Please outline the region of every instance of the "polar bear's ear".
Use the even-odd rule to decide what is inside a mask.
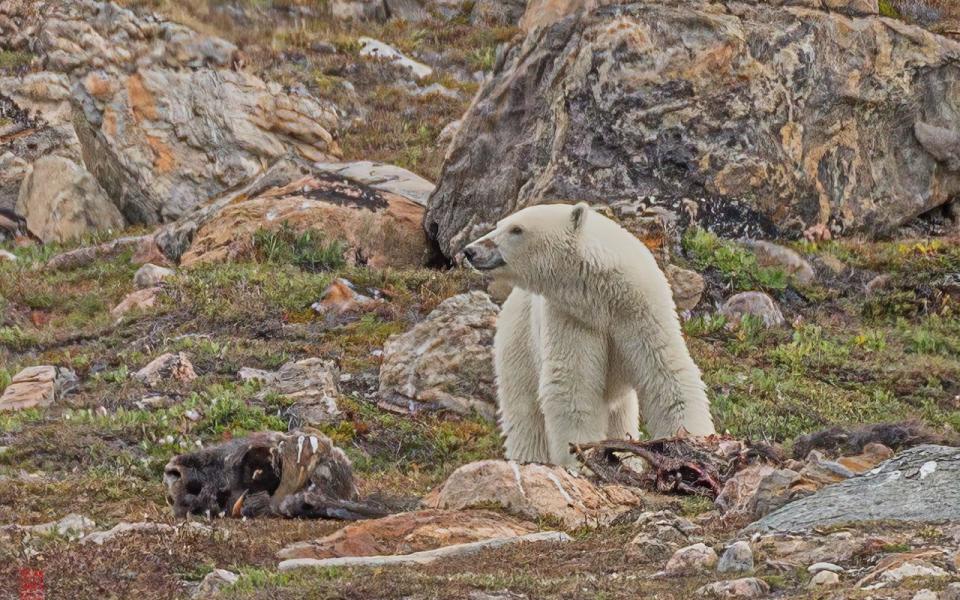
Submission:
[[[584,202],[580,202],[573,207],[571,215],[572,226],[575,232],[581,230],[585,221],[588,213],[590,209],[588,204]]]

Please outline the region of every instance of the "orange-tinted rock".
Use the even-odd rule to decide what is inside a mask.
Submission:
[[[308,176],[250,199],[241,199],[227,206],[200,227],[190,247],[181,259],[181,265],[185,266],[233,260],[249,256],[253,249],[253,235],[260,230],[275,230],[286,224],[298,233],[310,229],[324,232],[330,240],[341,240],[347,245],[347,261],[365,264],[374,268],[419,266],[423,263],[427,249],[425,236],[421,228],[423,207],[408,199],[355,184],[336,176]]]

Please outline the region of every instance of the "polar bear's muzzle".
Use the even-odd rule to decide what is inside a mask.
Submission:
[[[506,264],[496,244],[489,240],[482,240],[469,245],[463,250],[463,254],[469,264],[474,268],[482,271],[495,269]]]

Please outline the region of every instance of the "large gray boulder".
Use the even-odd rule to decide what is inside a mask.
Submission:
[[[870,13],[868,3],[836,0],[823,9],[819,2],[708,2],[704,0],[636,0],[569,14],[531,30],[525,39],[506,50],[464,118],[431,201],[425,225],[448,258],[506,214],[535,203],[573,199],[607,204],[638,197],[731,236],[765,237],[798,234],[819,224],[836,234],[856,232],[873,235],[889,230],[960,194],[957,133],[960,110],[960,44],[920,28]]]
[[[464,414],[474,411],[492,420],[495,416],[496,390],[493,362],[493,341],[499,308],[485,292],[474,291],[449,298],[443,302],[422,321],[405,333],[391,336],[385,343],[380,374],[381,406],[396,411],[437,410],[442,409]]]
[[[792,502],[769,514],[747,527],[748,531],[767,532],[771,531],[788,532],[801,531],[838,524],[871,521],[935,522],[960,520],[960,448],[934,445],[925,445],[912,448],[863,474],[824,488],[814,494]]]
[[[122,229],[125,225],[124,218],[91,174],[81,165],[61,156],[48,155],[37,160],[21,184],[17,205],[17,213],[24,217],[30,232],[44,242],[63,242],[76,239],[89,232]]]

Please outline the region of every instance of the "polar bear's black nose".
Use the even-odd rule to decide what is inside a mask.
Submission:
[[[471,246],[467,246],[463,251],[464,254],[468,261],[473,262],[476,256],[477,249]]]

